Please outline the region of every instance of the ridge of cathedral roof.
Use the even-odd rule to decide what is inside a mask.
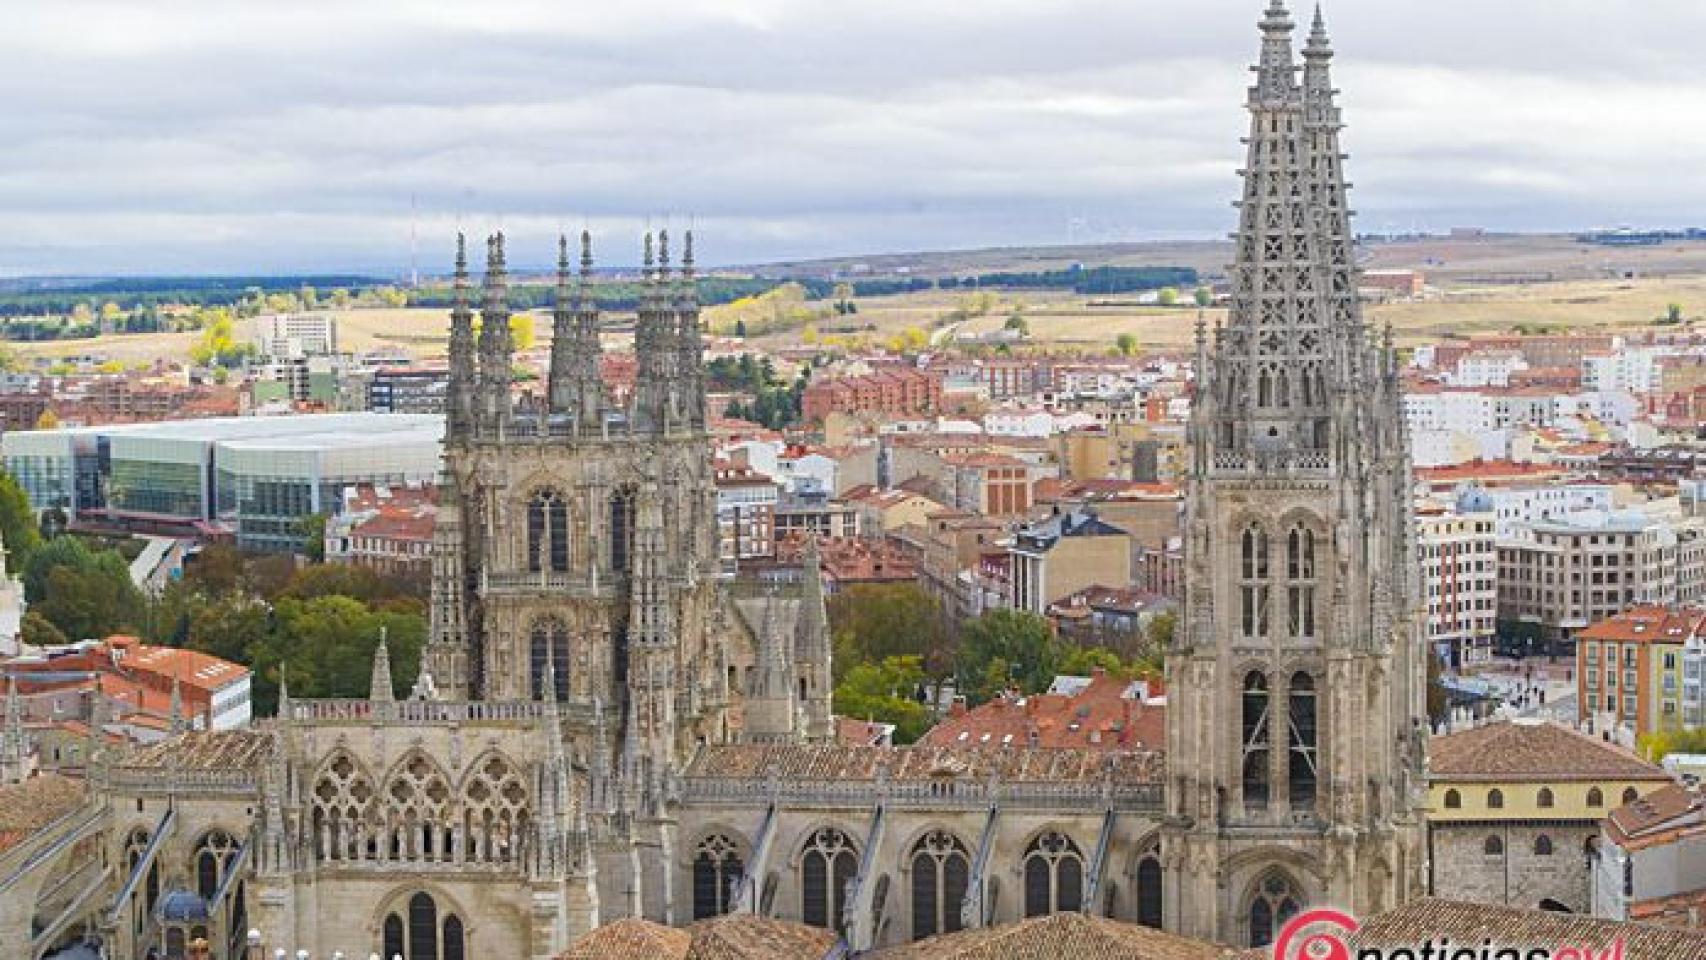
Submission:
[[[1032,918],[1015,923],[958,931],[875,952],[872,960],[1008,960],[1014,958],[1071,957],[1080,960],[1217,960],[1232,955],[1228,948],[1203,941],[1185,938],[1150,928],[1071,911]]]
[[[856,746],[841,744],[786,745],[736,744],[709,746],[698,752],[683,775],[688,780],[725,779],[759,779],[771,774],[792,780],[864,781],[931,781],[949,775],[984,781],[992,775],[1007,783],[1096,783],[1106,780],[1131,784],[1162,784],[1166,769],[1161,751],[1108,752],[1099,750],[1030,748],[1022,746],[983,749],[921,746],[903,747]]]

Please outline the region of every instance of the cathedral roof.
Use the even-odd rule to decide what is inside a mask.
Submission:
[[[575,942],[558,960],[816,960],[826,955],[838,938],[830,931],[753,915],[735,914],[696,923],[682,930],[639,919],[623,919],[600,927]]]
[[[194,731],[151,746],[125,759],[121,766],[128,769],[149,768],[183,770],[256,771],[272,756],[273,739],[268,733],[232,730],[218,732]]]
[[[87,793],[85,782],[51,774],[44,774],[0,789],[0,853],[23,842],[69,813],[83,803]]]
[[[1429,771],[1435,779],[1498,781],[1521,780],[1668,780],[1667,773],[1620,748],[1554,723],[1507,721],[1432,738],[1429,753]]]
[[[1229,949],[1201,941],[1183,938],[1145,927],[1069,911],[994,927],[974,929],[932,938],[875,953],[875,960],[1051,960],[1064,956],[1082,960],[1217,960],[1231,955]]]
[[[685,774],[690,779],[755,779],[773,775],[790,780],[874,781],[883,776],[894,782],[933,780],[952,776],[982,781],[994,776],[1007,783],[1093,783],[1108,779],[1123,783],[1162,783],[1165,763],[1160,752],[1110,754],[1100,750],[1034,749],[1019,747],[1000,749],[969,749],[918,746],[897,748],[838,745],[772,745],[742,744],[705,747],[690,763]]]

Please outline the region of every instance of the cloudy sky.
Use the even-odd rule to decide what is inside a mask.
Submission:
[[[697,223],[706,260],[722,263],[894,250],[1214,236],[1231,228],[1243,93],[1260,0],[55,0],[0,9],[0,80],[7,104],[0,150],[0,274],[351,270],[398,272],[410,263],[411,199],[418,211],[422,269],[442,268],[456,224],[480,231],[501,224],[517,239],[512,261],[544,263],[554,231],[589,224],[605,239],[610,262],[631,262],[642,225]],[[1329,0],[1361,229],[1378,230],[1480,225],[1522,229],[1706,223],[1706,3],[1682,0]]]

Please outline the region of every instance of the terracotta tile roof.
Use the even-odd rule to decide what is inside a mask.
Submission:
[[[971,748],[1013,746],[1116,752],[1159,750],[1165,746],[1165,708],[1126,698],[1132,682],[1105,675],[1095,677],[1077,696],[1046,694],[1022,698],[1000,698],[961,714],[947,718],[924,735],[919,745],[946,748]]]
[[[1217,960],[1232,955],[1226,947],[1180,937],[1152,929],[1070,911],[994,927],[962,931],[876,952],[873,960],[1105,960]]]
[[[859,719],[855,717],[836,716],[836,741],[841,744],[855,746],[874,746],[890,732],[892,725]]]
[[[1431,938],[1436,942],[1447,936],[1455,944],[1482,944],[1486,940],[1518,947],[1565,945],[1590,948],[1596,956],[1620,939],[1625,943],[1624,956],[1631,960],[1706,960],[1706,933],[1548,912],[1430,899],[1417,900],[1369,920],[1351,940],[1354,949],[1418,947]]]
[[[685,960],[693,937],[684,929],[674,928],[644,920],[630,918],[616,921],[599,927],[579,939],[566,951],[559,956],[559,960]]]
[[[71,812],[84,802],[87,793],[85,782],[51,774],[45,774],[0,789],[0,852],[10,849]]]
[[[751,915],[729,915],[694,924],[687,929],[692,939],[686,960],[818,960],[826,955],[837,941],[837,935],[828,930]]]
[[[1685,832],[1693,833],[1706,829],[1706,798],[1699,789],[1673,783],[1610,812],[1606,825],[1608,834],[1614,842],[1627,849],[1639,849],[1667,844]]]
[[[1436,778],[1448,780],[1669,780],[1667,773],[1618,747],[1554,723],[1506,721],[1431,739],[1428,770]]]
[[[1706,916],[1706,889],[1702,889],[1651,900],[1634,901],[1629,906],[1629,915],[1632,921],[1675,927],[1698,928],[1701,918]]]
[[[143,750],[125,759],[121,766],[131,769],[221,770],[237,769],[255,771],[270,758],[274,746],[272,736],[264,732],[232,730],[216,732],[198,731],[186,733]]]
[[[1630,608],[1613,617],[1593,624],[1578,634],[1578,639],[1633,643],[1667,642],[1681,644],[1690,636],[1706,632],[1706,611],[1687,607],[1640,606]]]
[[[756,779],[772,775],[791,780],[875,781],[885,768],[890,781],[926,781],[945,776],[959,776],[985,781],[993,774],[1008,783],[1101,782],[1106,776],[1123,783],[1162,783],[1165,761],[1159,752],[1108,753],[1104,751],[1029,749],[959,749],[917,745],[910,748],[863,747],[840,745],[773,745],[743,744],[706,747],[690,763],[685,776],[691,779]]]

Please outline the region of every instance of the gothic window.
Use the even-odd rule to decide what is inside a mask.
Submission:
[[[1586,801],[1587,805],[1591,808],[1602,808],[1604,805],[1604,798],[1602,790],[1597,787],[1593,787],[1588,791]]]
[[[612,496],[610,503],[610,522],[608,528],[610,544],[611,569],[617,577],[627,576],[629,565],[630,540],[633,505],[631,494],[617,493]]]
[[[806,843],[802,860],[802,916],[807,925],[839,930],[843,924],[847,886],[857,873],[857,858],[850,838],[839,829],[825,828],[813,833]]]
[[[954,836],[944,831],[932,831],[919,840],[913,849],[911,862],[912,904],[912,932],[914,939],[958,931],[962,927],[960,908],[967,891],[969,872],[969,857],[965,846]]]
[[[1290,385],[1289,378],[1285,370],[1281,369],[1276,374],[1275,400],[1278,407],[1285,408],[1291,406],[1290,393]]]
[[[1258,672],[1252,672],[1245,677],[1242,702],[1243,770],[1242,780],[1244,800],[1248,808],[1266,807],[1269,797],[1269,689],[1266,677]]]
[[[140,905],[132,905],[135,913],[135,935],[140,936],[158,897],[158,873],[156,864],[148,871]],[[126,868],[126,877],[135,872],[137,865],[141,863],[151,839],[150,833],[145,829],[137,828],[127,837],[124,861]]]
[[[1537,794],[1537,806],[1542,809],[1549,809],[1555,807],[1555,797],[1553,792],[1550,788],[1542,787]]]
[[[468,863],[517,864],[522,863],[522,846],[529,828],[530,816],[527,791],[522,778],[513,765],[500,755],[493,754],[484,759],[466,779],[461,792],[461,821],[458,827],[461,833],[463,859]]]
[[[1461,795],[1459,791],[1455,789],[1448,789],[1444,796],[1444,807],[1447,809],[1461,809],[1462,804]]]
[[[1251,525],[1243,534],[1241,544],[1241,623],[1243,636],[1250,638],[1266,636],[1268,631],[1268,615],[1269,539],[1265,530],[1258,525]]]
[[[699,920],[719,916],[730,912],[734,905],[732,901],[733,888],[743,874],[744,868],[737,846],[727,836],[713,835],[699,843],[693,863],[693,918]]]
[[[195,860],[195,868],[197,883],[197,892],[203,901],[211,902],[223,882],[227,870],[238,851],[238,845],[230,835],[220,830],[213,830],[204,835],[198,845]]]
[[[453,859],[453,841],[451,819],[448,814],[451,792],[447,778],[437,765],[424,754],[414,752],[398,765],[387,779],[384,795],[385,809],[382,826],[383,834],[374,852],[388,860],[401,862],[446,861]]]
[[[1281,929],[1302,910],[1303,897],[1293,881],[1283,872],[1276,870],[1268,873],[1259,881],[1253,893],[1249,911],[1250,947],[1266,946],[1274,941]]]
[[[1151,853],[1143,858],[1139,864],[1137,872],[1138,901],[1137,922],[1141,925],[1160,930],[1163,923],[1163,877],[1158,855]]]
[[[1504,798],[1501,790],[1495,788],[1490,790],[1487,796],[1487,807],[1490,809],[1502,809],[1504,805]]]
[[[404,949],[403,919],[397,914],[393,913],[387,916],[383,924],[382,947],[384,960],[390,960],[403,955]]]
[[[1079,911],[1082,907],[1084,863],[1080,850],[1070,838],[1056,831],[1049,831],[1034,838],[1024,856],[1025,912],[1026,917]]]
[[[466,960],[466,941],[464,924],[456,914],[446,914],[440,919],[441,912],[434,898],[425,892],[416,892],[406,902],[406,917],[396,912],[388,914],[382,925],[382,947],[387,960],[400,957],[404,960]]]
[[[407,939],[409,953],[404,960],[438,960],[438,913],[435,901],[426,893],[415,893],[408,902]]]
[[[322,769],[315,781],[312,799],[312,815],[315,849],[320,860],[352,860],[366,857],[372,844],[377,842],[379,824],[372,778],[347,753],[339,751]]]
[[[1264,367],[1258,374],[1258,406],[1265,408],[1272,404],[1272,383],[1269,371]]]
[[[1288,773],[1290,800],[1296,809],[1305,809],[1314,805],[1317,789],[1317,760],[1318,700],[1313,679],[1309,674],[1299,672],[1291,678],[1289,714],[1291,737]]]
[[[567,504],[561,494],[551,490],[537,492],[528,503],[528,555],[529,571],[536,572],[546,569],[557,572],[566,572],[569,568],[569,529]]]
[[[570,645],[568,628],[564,622],[551,616],[535,621],[530,632],[530,654],[531,698],[535,700],[547,699],[545,688],[546,667],[548,662],[554,678],[554,697],[559,703],[569,699],[570,679]]]
[[[1316,591],[1315,534],[1309,528],[1299,525],[1292,529],[1287,539],[1287,577],[1291,582],[1288,587],[1288,636],[1298,639],[1315,637],[1316,625],[1315,597]]]
[[[1534,854],[1538,856],[1551,856],[1554,851],[1553,843],[1548,835],[1542,834],[1535,839],[1534,846]]]

